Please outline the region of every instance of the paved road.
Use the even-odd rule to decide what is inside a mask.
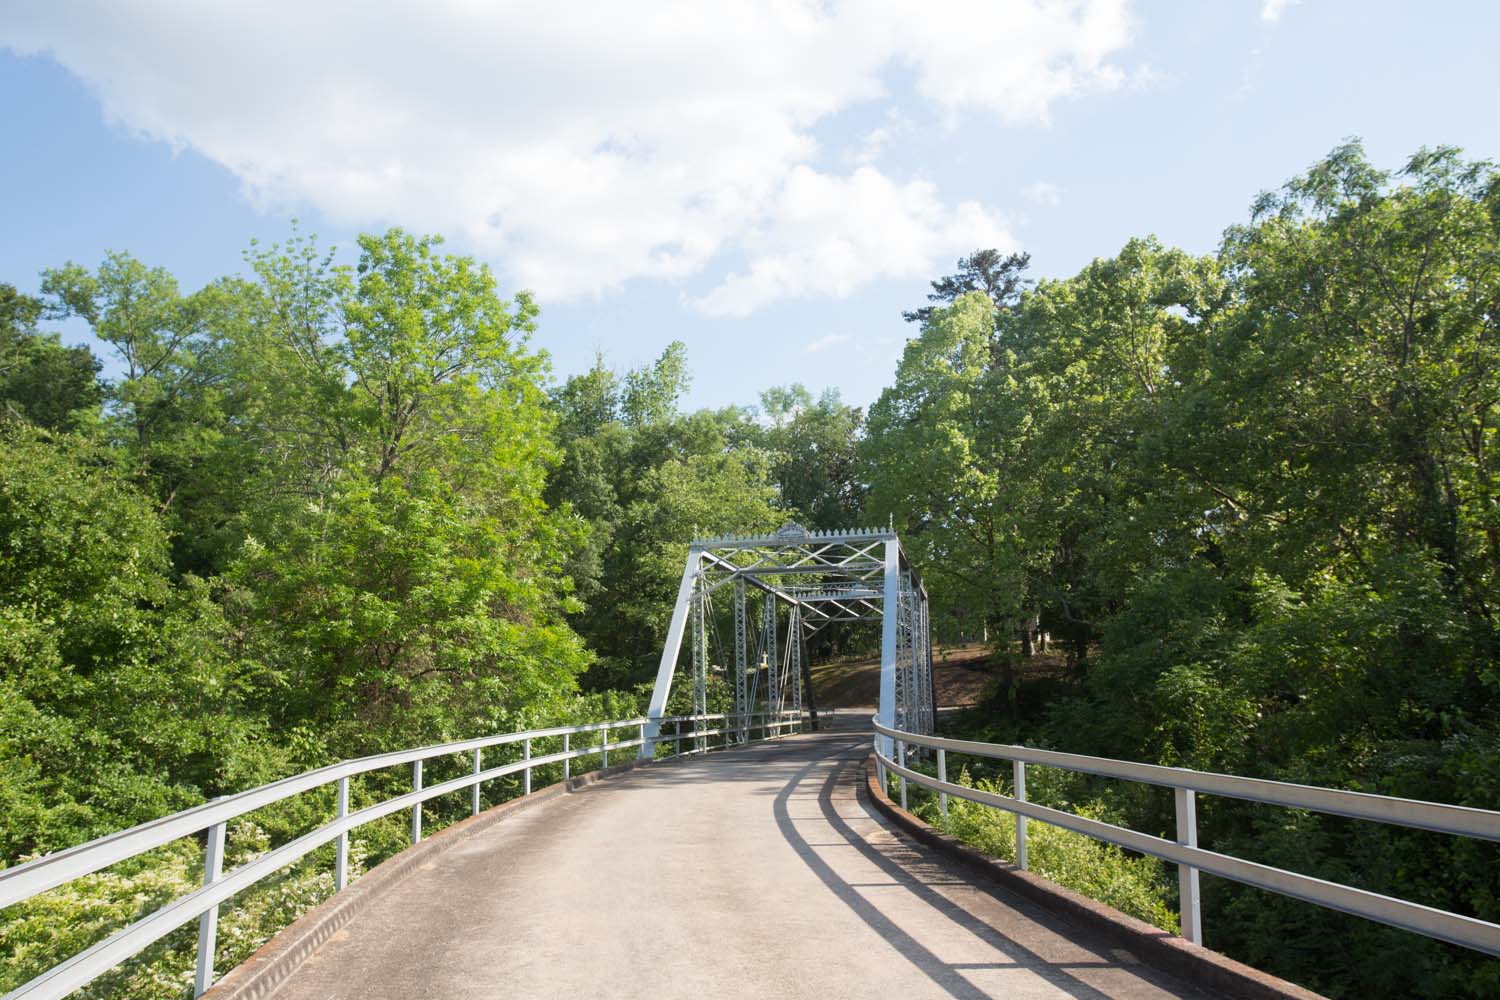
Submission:
[[[1069,927],[1018,897],[972,888],[954,868],[891,832],[855,798],[868,736],[834,732],[798,737],[637,770],[509,818],[435,858],[330,939],[275,995],[275,1000],[543,997],[680,998],[882,997],[891,998],[1171,997],[1199,995],[1098,941],[1069,937]]]

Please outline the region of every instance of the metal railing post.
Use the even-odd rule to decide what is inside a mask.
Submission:
[[[673,756],[681,756],[681,740],[682,736],[681,729],[682,723],[680,718],[674,721],[674,751]]]
[[[902,809],[906,810],[908,806],[907,781],[904,775],[898,775],[898,779],[900,786],[900,800]],[[906,765],[906,745],[904,740],[898,740],[897,745],[898,763],[905,768]]]
[[[218,914],[219,908],[217,904],[200,915],[194,991],[194,997],[200,996],[213,984]],[[218,881],[222,874],[226,827],[224,821],[209,827],[205,853],[204,885]]]
[[[601,731],[601,742],[600,746],[601,762],[601,770],[607,769],[608,765],[608,746],[609,728],[607,724]]]
[[[531,792],[531,769],[529,765],[524,769],[523,786],[523,795],[529,795]],[[531,757],[531,741],[528,737],[523,744],[523,760],[529,760]]]
[[[1017,868],[1028,869],[1027,844],[1027,817],[1018,813],[1015,817],[1015,855]],[[1026,802],[1026,780],[1025,763],[1021,761],[1013,761],[1013,770],[1014,796],[1018,801]]]
[[[412,807],[411,824],[411,840],[413,844],[420,842],[422,834],[422,805],[419,801]],[[413,763],[413,791],[420,791],[423,786],[423,761],[419,760]]]
[[[473,772],[475,779],[471,791],[471,815],[478,815],[481,809],[481,784],[477,776],[482,772],[482,748],[476,748],[473,752]]]
[[[1199,869],[1186,865],[1179,865],[1180,924],[1183,938],[1195,944],[1202,944],[1201,908],[1199,888]],[[1176,840],[1179,845],[1196,847],[1198,843],[1196,821],[1196,794],[1192,789],[1174,788],[1176,820]]]
[[[873,739],[873,748],[876,756],[877,766],[877,775],[878,781],[882,790],[887,789],[887,776],[885,766],[881,761],[880,750],[880,736],[877,734]]]
[[[646,747],[645,723],[639,723],[639,729],[640,749],[644,750]],[[652,747],[651,757],[654,759],[654,747]]]
[[[946,783],[947,777],[945,751],[942,747],[936,750],[937,759],[938,781]],[[944,792],[939,792],[939,799],[940,813],[945,823],[948,818],[948,794]]]
[[[571,758],[565,756],[563,763],[564,769],[563,781],[567,782],[570,778],[570,770]],[[563,733],[563,750],[564,754],[570,753],[570,733]]]
[[[349,835],[347,831],[340,834],[336,843],[335,874],[335,892],[345,889],[347,882]],[[341,819],[347,816],[349,805],[349,777],[339,778],[337,790],[337,817]]]

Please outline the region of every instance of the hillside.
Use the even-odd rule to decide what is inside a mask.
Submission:
[[[972,644],[933,647],[934,673],[938,706],[943,707],[972,703],[979,700],[993,673],[990,650],[986,645]],[[880,669],[876,657],[864,660],[832,662],[814,665],[812,669],[814,689],[819,709],[837,709],[870,706],[878,703]]]

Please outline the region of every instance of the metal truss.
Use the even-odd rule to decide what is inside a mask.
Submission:
[[[692,646],[693,690],[693,714],[698,715],[706,714],[707,695],[707,673],[709,656],[705,609],[707,595],[701,590],[694,590],[692,597],[692,613],[694,621],[694,630]],[[699,751],[706,749],[703,737],[698,737],[695,741]]]
[[[750,702],[747,654],[748,650],[746,591],[743,578],[734,581],[734,621],[735,643],[734,694],[736,710]],[[739,724],[739,742],[744,743],[749,741],[749,713],[740,713]]]
[[[693,711],[706,712],[708,675],[720,671],[732,674],[733,710],[746,739],[745,720],[761,705],[769,712],[807,709],[816,728],[816,708],[808,680],[806,641],[831,625],[843,622],[878,622],[882,629],[880,720],[909,732],[931,733],[935,715],[931,668],[928,597],[919,575],[907,558],[893,528],[812,531],[790,522],[774,533],[694,539],[690,546],[648,713],[648,737],[658,736],[684,638],[688,638],[693,672]],[[717,635],[712,595],[726,586],[732,588],[733,665],[711,663],[710,634]],[[751,628],[751,592],[761,597],[759,629]]]

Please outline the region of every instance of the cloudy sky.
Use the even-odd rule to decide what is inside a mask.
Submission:
[[[447,236],[451,248],[491,262],[507,288],[532,288],[544,307],[539,339],[562,375],[585,368],[599,349],[619,367],[644,363],[673,338],[687,342],[696,378],[691,404],[751,402],[761,387],[798,380],[867,404],[889,378],[909,328],[899,313],[921,303],[927,282],[975,247],[1031,250],[1038,275],[1066,275],[1138,234],[1207,253],[1259,190],[1280,184],[1350,134],[1391,167],[1421,145],[1458,144],[1477,157],[1500,157],[1500,117],[1493,113],[1492,39],[1500,36],[1500,4],[1362,0],[1030,0],[702,3],[307,2],[10,0],[0,7],[0,102],[8,148],[0,163],[0,279],[34,291],[39,269],[121,248],[174,271],[188,288],[237,269],[248,240],[284,237],[292,219],[341,246],[357,232],[394,224]]]

